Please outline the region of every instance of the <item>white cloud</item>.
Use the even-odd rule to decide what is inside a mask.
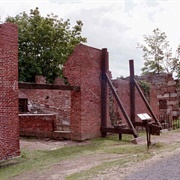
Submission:
[[[121,75],[125,76],[129,76],[129,59],[135,59],[135,73],[140,75],[140,70],[143,66],[142,51],[136,48],[138,42],[143,42],[143,34],[150,34],[152,30],[158,27],[167,34],[169,40],[174,48],[180,43],[180,26],[177,21],[180,17],[180,1],[160,1],[156,0],[152,1],[144,0],[95,0],[47,0],[11,0],[2,1],[0,0],[1,5],[0,8],[0,15],[3,20],[7,15],[14,16],[23,11],[29,12],[30,9],[33,9],[38,6],[42,15],[45,15],[52,12],[62,18],[65,19],[69,18],[73,25],[76,20],[82,20],[84,24],[83,31],[83,36],[87,37],[88,45],[98,48],[108,48],[110,56],[110,67],[114,78]]]

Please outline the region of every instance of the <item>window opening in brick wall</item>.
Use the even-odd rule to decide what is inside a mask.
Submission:
[[[167,109],[167,100],[159,100],[159,109]]]
[[[24,112],[28,112],[28,105],[27,107],[28,103],[28,99],[26,98],[19,98],[19,111],[20,113]]]

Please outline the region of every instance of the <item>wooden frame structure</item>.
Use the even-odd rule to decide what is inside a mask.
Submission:
[[[140,122],[135,122],[135,88],[137,89],[146,106],[152,117],[152,119],[154,119],[157,125],[162,129],[162,125],[161,124],[155,115],[149,103],[145,97],[137,81],[135,80],[134,75],[134,61],[132,60],[129,61],[130,67],[130,92],[131,108],[131,117],[134,125],[140,126],[143,124]]]
[[[103,49],[102,51],[101,68],[101,126],[100,130],[101,130],[102,137],[106,137],[107,136],[107,132],[110,132],[119,134],[119,139],[122,139],[122,134],[131,134],[135,136],[133,137],[138,137],[138,134],[134,126],[125,109],[115,89],[114,88],[110,78],[109,79],[108,72],[108,54],[107,49]],[[118,127],[118,128],[107,127],[107,101],[107,85],[108,85],[112,92],[115,99],[125,118],[129,127],[130,128],[127,128],[123,125]]]
[[[155,133],[159,134],[160,130],[162,127],[160,123],[153,112],[140,87],[134,77],[134,61],[132,60],[129,61],[130,69],[130,119],[129,117],[113,85],[108,75],[108,54],[107,49],[102,49],[101,70],[101,126],[100,130],[101,130],[102,137],[106,137],[108,132],[115,133],[119,134],[119,138],[121,141],[122,137],[122,134],[132,134],[135,138],[139,136],[137,130],[134,128],[137,126],[145,126],[145,124],[141,122],[136,122],[135,119],[136,112],[135,107],[135,88],[137,89],[146,106],[150,113],[156,124],[155,125],[151,124],[151,129],[155,128],[157,132]],[[107,127],[107,97],[107,89],[108,85],[113,95],[127,123],[129,127],[125,127],[124,125],[121,125],[117,127],[119,128]],[[154,132],[153,130],[150,131]]]

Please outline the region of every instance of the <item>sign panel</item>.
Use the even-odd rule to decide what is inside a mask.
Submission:
[[[142,120],[150,120],[152,118],[146,113],[142,113],[144,114],[137,114],[138,117]]]

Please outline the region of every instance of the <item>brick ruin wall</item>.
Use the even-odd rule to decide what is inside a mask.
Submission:
[[[83,140],[101,136],[100,128],[101,124],[101,62],[102,50],[97,49],[80,44],[76,47],[74,51],[65,64],[63,70],[66,77],[71,86],[80,86],[81,90],[79,92],[73,91],[47,90],[19,89],[19,98],[27,98],[33,105],[37,109],[41,110],[42,112],[53,113],[57,115],[55,126],[55,131],[58,126],[58,122],[60,128],[63,123],[70,125],[71,135],[71,140]],[[117,91],[125,109],[130,118],[130,96],[129,81],[117,79],[112,81]],[[136,89],[136,114],[141,113],[146,113],[150,114]],[[150,104],[155,114],[155,115],[159,115],[159,111],[157,101],[156,90],[151,87],[150,96]],[[110,104],[108,99],[107,123],[108,127],[111,126],[112,120],[109,115]],[[115,106],[115,111],[119,113],[124,122],[126,122],[121,112],[117,106]],[[39,84],[46,83],[45,79],[39,76]],[[139,120],[136,115],[136,120]]]
[[[61,130],[61,125],[66,124],[66,125],[70,124],[70,119],[71,99],[71,93],[70,91],[54,90],[49,90],[43,89],[45,90],[33,89],[19,89],[19,98],[23,98],[28,99],[28,101],[30,108],[30,112],[27,113],[34,114],[55,114],[57,118],[56,119],[55,123],[56,129]]]
[[[122,102],[123,106],[124,106],[125,110],[129,116],[130,118],[130,85],[129,81],[120,79],[115,79],[117,80],[113,80],[113,84],[116,89],[117,92],[119,97]],[[150,115],[151,115],[148,110],[142,98],[136,88],[135,89],[135,108],[136,114],[135,119],[136,121],[140,121],[140,120],[137,115],[137,114],[146,113]],[[156,93],[155,89],[151,88],[150,89],[150,98],[149,103],[155,115],[158,116],[159,112],[158,107]],[[122,118],[123,124],[126,124],[126,121],[122,113],[117,105],[115,101],[114,101],[115,106],[114,107],[115,112],[119,113],[121,118]]]
[[[22,136],[26,136],[42,138],[54,138],[54,133],[55,126],[54,122],[56,122],[56,115],[50,114],[20,114],[19,117],[20,135]]]
[[[172,74],[161,73],[159,74],[155,74],[151,75],[151,74],[138,77],[138,79],[143,80],[150,83],[156,90],[157,92],[157,98],[159,110],[159,112],[162,116],[164,114],[169,116],[170,119],[178,118],[180,114],[180,110],[179,105],[180,95],[178,87],[178,82],[176,82],[172,76]]]
[[[81,44],[76,47],[73,53],[65,64],[64,67],[64,74],[67,78],[70,85],[80,86],[81,89],[80,92],[72,92],[71,97],[71,129],[72,133],[70,138],[76,140],[80,140],[89,139],[94,137],[98,137],[102,134],[100,132],[101,116],[101,84],[100,80],[101,72],[101,58],[102,52],[101,50],[90,47]]]
[[[28,107],[26,112],[20,112],[19,114],[20,126],[20,135],[23,136],[32,136],[40,138],[47,138],[45,137],[54,138],[59,138],[55,135],[54,131],[70,131],[70,120],[71,98],[71,92],[69,91],[60,90],[40,89],[19,89],[19,99],[26,99],[28,104]],[[36,83],[37,84],[46,84],[46,79],[42,76],[38,75],[35,77]],[[64,79],[60,78],[56,78],[53,83],[53,85],[65,85],[64,83]],[[67,137],[66,134],[65,137]]]
[[[18,30],[17,26],[8,23],[6,24],[1,24],[0,27],[0,160],[3,160],[18,156],[20,155],[19,140],[19,130],[18,107]]]
[[[79,92],[73,91],[47,90],[23,89],[19,89],[19,98],[26,98],[33,106],[36,110],[48,113],[53,113],[57,115],[55,126],[58,128],[57,124],[59,123],[59,128],[63,123],[70,124],[71,136],[71,140],[82,140],[89,139],[95,137],[100,137],[101,133],[100,131],[101,117],[101,84],[100,80],[101,72],[101,50],[90,47],[81,44],[76,47],[74,51],[65,64],[63,70],[66,77],[71,86],[80,86],[81,90]],[[37,83],[45,83],[47,82],[40,76]]]
[[[23,128],[32,130],[37,128],[37,133],[43,131],[48,133],[54,131],[59,125],[66,124],[70,124],[71,134],[71,140],[83,140],[96,137],[100,137],[101,113],[101,62],[102,50],[97,49],[80,44],[76,48],[65,64],[63,71],[70,85],[80,86],[81,90],[78,92],[74,91],[44,90],[20,89],[18,93],[18,65],[17,67],[18,49],[17,27],[10,24],[5,24],[0,26],[0,69],[1,67],[0,76],[0,139],[0,147],[1,151],[0,156],[0,160],[19,155],[19,132],[18,109],[18,95],[19,93],[19,98],[24,98],[28,99],[31,105],[35,110],[39,110],[43,112],[54,114],[52,119],[46,119],[45,123],[43,117],[41,118],[35,115],[33,120],[30,116],[24,120],[20,126],[20,127],[23,132]],[[177,115],[178,111],[177,100],[178,94],[175,83],[176,82],[168,75],[160,79],[158,78],[153,79],[143,78],[155,85],[155,89],[151,88],[150,97],[150,104],[156,115],[159,113],[158,102],[160,100],[167,100],[167,107],[166,111],[170,111]],[[130,114],[130,102],[129,81],[117,80],[112,81],[128,114]],[[137,90],[136,91],[136,114],[141,113],[149,113]],[[111,121],[109,115],[109,106],[107,114],[108,120],[107,124],[110,125]],[[122,112],[116,109],[123,119]],[[20,121],[22,121],[22,116],[20,114]],[[44,79],[40,79],[44,82],[39,83],[45,83]],[[43,126],[38,128],[37,125]],[[29,121],[32,124],[28,125]]]

